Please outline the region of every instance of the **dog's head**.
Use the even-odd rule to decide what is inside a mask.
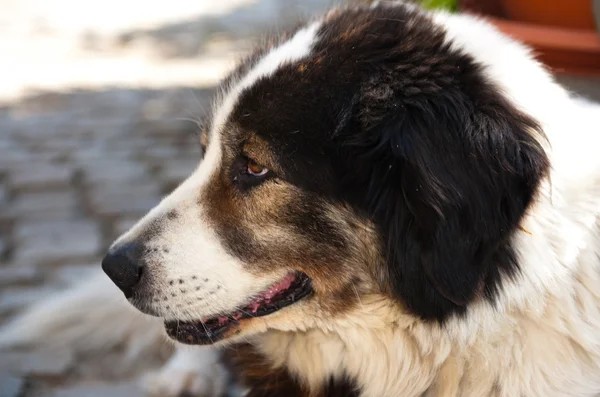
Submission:
[[[337,10],[254,53],[226,79],[202,140],[206,146],[204,161],[186,181],[113,245],[102,266],[138,309],[165,318],[168,333],[180,342],[197,344],[241,337],[266,329],[303,329],[341,319],[361,304],[361,297],[378,296],[421,319],[442,321],[451,315],[461,315],[472,301],[494,298],[502,280],[519,270],[509,243],[549,166],[541,141],[543,135],[536,121],[516,107],[486,74],[485,65],[453,43],[442,27],[425,14],[406,7],[381,7]]]

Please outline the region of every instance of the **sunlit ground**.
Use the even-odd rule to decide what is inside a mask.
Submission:
[[[330,2],[321,0],[292,1],[288,0],[259,1],[255,0],[171,0],[167,1],[109,0],[90,2],[75,0],[0,0],[0,66],[0,101],[18,97],[33,89],[58,90],[75,87],[92,88],[107,86],[144,87],[162,87],[180,85],[201,87],[214,85],[223,74],[232,67],[234,61],[244,49],[239,42],[275,23],[285,15],[309,13]],[[171,31],[163,34],[170,41],[158,44],[155,39],[144,37],[127,40],[128,33],[154,30],[174,25]],[[174,39],[180,47],[202,44],[202,53],[184,56],[170,53],[169,46]],[[185,26],[186,22],[193,22],[193,27]]]

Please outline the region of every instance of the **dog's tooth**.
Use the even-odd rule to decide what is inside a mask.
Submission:
[[[249,307],[249,311],[252,313],[256,313],[259,309],[261,305],[260,304],[259,302],[252,302]]]

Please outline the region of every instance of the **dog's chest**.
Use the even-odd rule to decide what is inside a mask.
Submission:
[[[298,380],[306,386],[305,393],[298,396],[316,396],[331,397],[340,395],[361,397],[398,396],[420,396],[428,390],[433,382],[442,356],[447,356],[450,350],[449,345],[443,342],[428,347],[429,352],[424,354],[415,338],[407,329],[399,335],[397,330],[380,330],[373,332],[363,329],[345,329],[335,334],[316,331],[305,333],[273,333],[261,340],[255,352],[259,351],[262,362],[278,363],[287,377]]]
[[[322,381],[309,385],[304,374],[293,373],[287,364],[279,362],[278,357],[268,356],[262,353],[254,346],[247,344],[241,344],[232,349],[225,350],[225,360],[232,368],[234,373],[238,376],[238,380],[248,391],[245,397],[278,397],[282,396],[291,397],[359,397],[360,393],[355,383],[344,377],[328,376],[322,371],[322,367],[316,368]],[[297,357],[302,361],[306,357]]]

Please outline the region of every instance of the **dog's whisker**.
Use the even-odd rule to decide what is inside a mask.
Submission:
[[[202,326],[203,327],[206,334],[211,342],[212,343],[214,343],[213,338],[212,340],[211,335],[210,333],[206,327],[203,321],[201,320],[199,321]]]
[[[242,312],[250,316],[251,317],[255,318],[256,316],[257,315],[248,312],[242,309],[238,309]]]
[[[178,121],[187,121],[191,122],[195,124],[200,128],[202,128],[202,125],[201,120],[197,119],[190,118],[186,117],[178,117],[174,119]]]
[[[195,93],[191,88],[187,88],[188,91],[191,95],[195,101],[199,108],[201,112],[206,112],[205,106],[203,105]]]

